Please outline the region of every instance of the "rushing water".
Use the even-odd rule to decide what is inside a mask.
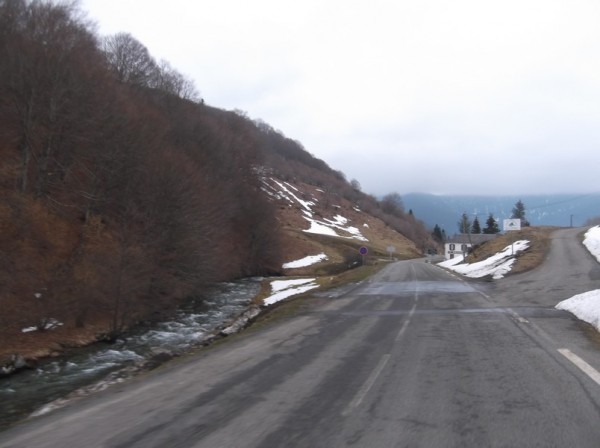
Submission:
[[[112,344],[98,343],[86,348],[72,350],[65,356],[44,362],[35,370],[24,371],[0,380],[0,428],[5,426],[38,409],[45,404],[64,396],[80,388],[91,385],[124,368],[148,359],[162,351],[180,354],[200,343],[222,324],[242,313],[260,289],[260,279],[247,279],[242,281],[217,285],[201,298],[196,300],[192,299],[176,313],[172,320],[155,324],[151,327],[138,328]]]

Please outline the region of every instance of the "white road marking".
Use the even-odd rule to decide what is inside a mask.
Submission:
[[[394,342],[398,342],[402,337],[405,331],[408,326],[415,311],[417,303],[415,298],[415,302],[412,307],[407,317],[397,335]]]
[[[523,323],[528,323],[530,322],[526,319],[522,317],[516,312],[513,309],[509,308],[507,310],[512,317],[518,322]]]
[[[569,349],[563,348],[557,350],[561,354],[581,370],[589,377],[600,386],[600,373],[594,368],[581,358],[573,353]]]
[[[378,377],[390,358],[390,354],[384,354],[375,369],[366,381],[359,390],[358,392],[342,414],[344,416],[346,416],[352,412],[352,410],[359,406],[363,400],[374,384]]]
[[[343,417],[349,415],[355,408],[359,406],[372,387],[389,360],[391,355],[389,354],[383,355],[375,369],[367,379],[350,403],[342,413]],[[415,312],[419,295],[418,282],[414,265],[410,265],[416,284],[414,296],[414,303],[407,317],[397,335],[394,342],[398,342],[402,337],[411,320],[411,319]]]
[[[413,264],[411,264],[411,270],[413,274],[415,282],[416,282],[414,296],[414,302],[412,307],[407,317],[397,335],[394,342],[398,342],[402,337],[411,320],[411,319],[415,312],[419,295],[419,286],[418,281],[416,277],[416,271]]]

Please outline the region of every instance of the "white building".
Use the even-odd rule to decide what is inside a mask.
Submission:
[[[445,243],[444,254],[446,260],[454,258],[458,256],[466,256],[472,247],[493,239],[497,236],[494,234],[459,234],[452,237]]]

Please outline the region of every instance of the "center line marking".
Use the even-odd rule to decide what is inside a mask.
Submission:
[[[415,301],[407,317],[397,335],[394,342],[398,342],[402,337],[411,320],[416,308],[416,301]]]
[[[394,342],[398,342],[402,337],[411,320],[411,319],[415,312],[419,295],[419,291],[418,282],[415,269],[413,264],[411,264],[411,270],[414,277],[415,285],[414,302],[412,307],[407,317],[397,335]]]
[[[581,358],[573,353],[567,349],[563,348],[557,350],[561,354],[582,371],[595,382],[600,386],[600,373],[594,368]]]
[[[378,377],[390,358],[390,354],[384,354],[375,369],[359,390],[353,399],[341,415],[346,416],[352,412],[352,410],[359,406],[363,400],[374,384]]]

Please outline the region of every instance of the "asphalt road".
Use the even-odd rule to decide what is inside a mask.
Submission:
[[[599,447],[600,443],[600,349],[595,333],[567,313],[554,310],[553,305],[571,295],[600,287],[600,267],[580,246],[575,230],[557,232],[550,256],[545,265],[529,273],[491,283],[463,281],[437,267],[422,261],[397,262],[342,295],[316,297],[314,306],[297,316],[272,324],[182,360],[41,417],[22,423],[0,434],[0,447],[324,447]]]

